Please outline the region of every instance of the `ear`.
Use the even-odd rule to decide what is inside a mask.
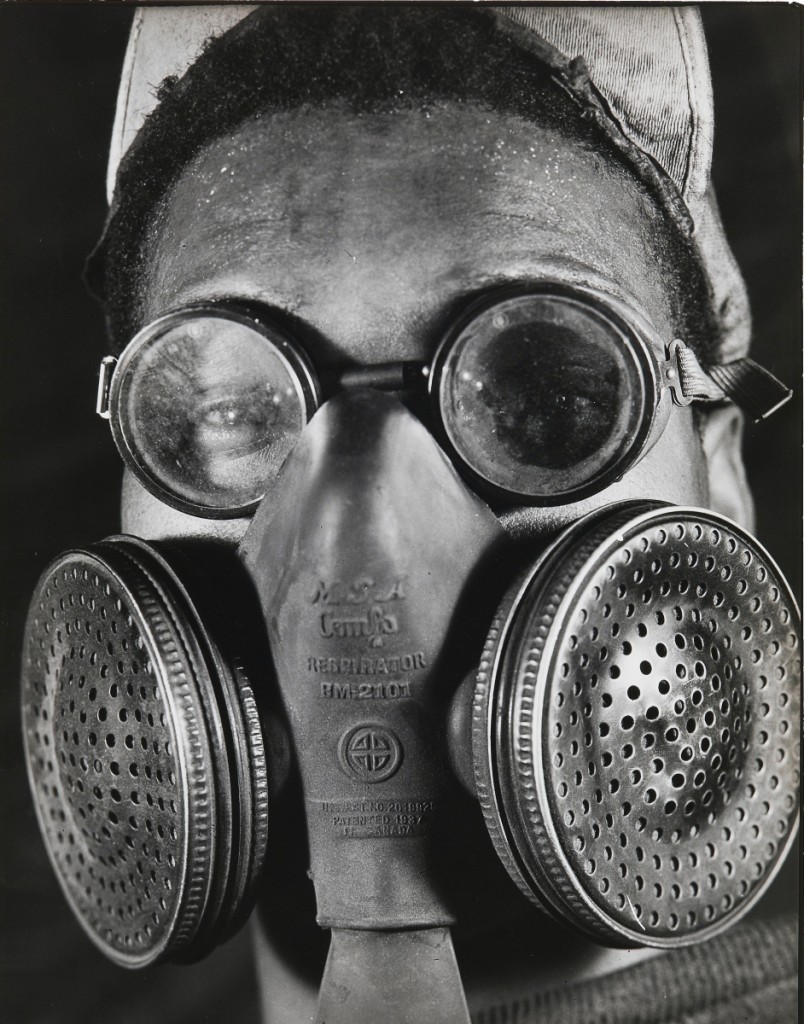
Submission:
[[[704,413],[702,425],[702,443],[707,465],[710,494],[710,506],[713,510],[729,517],[752,533],[754,529],[754,505],[746,477],[742,458],[743,414],[733,405],[712,408]]]

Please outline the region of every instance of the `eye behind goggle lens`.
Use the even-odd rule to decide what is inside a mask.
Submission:
[[[448,339],[436,358],[434,380],[442,425],[452,448],[469,469],[487,485],[536,504],[556,504],[575,500],[617,478],[638,453],[652,421],[650,366],[645,352],[617,324],[589,304],[558,294],[529,294],[501,301],[472,318],[454,339]]]
[[[261,498],[267,481],[275,476],[311,414],[315,397],[300,357],[283,337],[244,319],[207,310],[165,316],[132,346],[131,354],[124,356],[112,394],[112,422],[119,445],[131,457],[132,467],[146,486],[169,504],[192,513],[215,516],[233,516],[252,509]]]

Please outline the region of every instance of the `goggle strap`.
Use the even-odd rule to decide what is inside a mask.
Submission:
[[[765,419],[787,402],[792,397],[793,391],[766,369],[749,358],[743,358],[730,363],[710,368],[709,373],[712,378],[722,389],[727,396],[757,422]]]
[[[666,385],[670,387],[676,404],[687,405],[692,401],[732,401],[756,422],[765,419],[791,398],[792,391],[770,372],[749,358],[743,358],[724,364],[703,369],[693,351],[677,338],[668,348],[668,359],[663,368]]]

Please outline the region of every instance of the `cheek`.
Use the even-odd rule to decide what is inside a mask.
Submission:
[[[566,527],[585,514],[617,501],[640,499],[653,499],[680,505],[709,506],[709,489],[706,461],[701,441],[690,409],[674,409],[667,425],[654,447],[619,481],[598,494],[581,502],[553,508],[522,509],[503,515],[502,521],[507,530],[516,535],[548,536]]]
[[[709,489],[706,461],[701,440],[690,409],[675,409],[666,428],[656,445],[626,477],[606,493],[615,498],[614,490],[619,490],[623,497],[644,497],[655,498],[678,504],[705,506],[709,503]]]
[[[219,520],[206,519],[189,515],[171,508],[152,495],[126,470],[124,474],[121,501],[121,531],[126,534],[149,540],[186,539],[199,539],[228,546],[236,546],[246,531],[251,520],[246,518]]]

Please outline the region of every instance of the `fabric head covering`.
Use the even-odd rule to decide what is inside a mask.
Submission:
[[[719,326],[719,359],[726,362],[746,354],[750,338],[750,316],[744,283],[724,234],[710,180],[714,115],[710,73],[702,25],[697,9],[689,7],[575,6],[509,6],[494,8],[512,24],[527,32],[552,54],[551,65],[561,72],[570,88],[593,95],[611,129],[641,155],[645,164],[658,175],[666,205],[680,207],[710,283],[714,313]],[[200,55],[208,39],[222,35],[255,9],[250,4],[225,4],[208,6],[139,8],[135,14],[121,79],[108,166],[107,191],[110,202],[119,165],[148,115],[156,108],[159,86],[169,77],[180,77]]]

